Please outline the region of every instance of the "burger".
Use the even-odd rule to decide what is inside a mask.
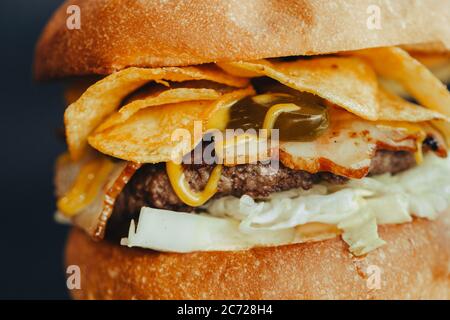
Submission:
[[[38,80],[65,78],[67,107],[64,116],[66,150],[56,161],[56,220],[74,225],[66,243],[66,265],[80,267],[80,287],[70,291],[74,299],[450,299],[450,161],[447,157],[450,134],[450,94],[444,82],[449,81],[450,51],[450,8],[447,1],[353,1],[295,0],[240,1],[74,0],[64,3],[48,23],[37,44],[34,70]],[[79,18],[79,28],[68,28],[68,19]]]

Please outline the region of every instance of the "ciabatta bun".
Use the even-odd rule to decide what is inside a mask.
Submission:
[[[74,229],[69,237],[66,253],[66,265],[78,265],[81,269],[81,290],[70,291],[75,299],[450,299],[450,214],[446,213],[438,221],[418,220],[403,225],[380,226],[380,234],[387,244],[363,257],[352,256],[344,242],[339,238],[324,241],[235,252],[201,252],[182,254],[157,252],[149,250],[128,248],[106,242],[94,242],[80,230]]]
[[[190,65],[221,61],[247,60],[282,56],[323,54],[374,47],[408,44],[437,43],[439,47],[450,48],[450,7],[447,1],[433,0],[414,1],[406,0],[276,0],[254,1],[228,0],[207,1],[111,0],[72,0],[64,3],[48,23],[37,45],[35,64],[35,74],[38,79],[91,74],[107,74],[131,66],[153,67]],[[80,10],[80,29],[69,29],[67,23],[72,27],[73,17],[67,10],[70,5],[77,5]],[[68,11],[74,14],[78,11]]]

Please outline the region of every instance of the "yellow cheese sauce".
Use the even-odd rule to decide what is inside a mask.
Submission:
[[[107,179],[114,166],[111,160],[102,157],[90,161],[83,165],[74,183],[68,192],[57,201],[57,208],[62,214],[68,217],[72,217],[91,203],[95,198]]]
[[[292,103],[283,103],[281,104],[277,104],[270,107],[265,116],[263,124],[263,129],[270,130],[274,128],[274,126],[275,122],[282,113],[295,111],[300,109],[300,107]]]
[[[200,206],[207,202],[217,192],[218,186],[222,171],[222,165],[217,165],[213,170],[207,183],[207,184],[202,192],[197,192],[192,190],[189,185],[187,181],[181,164],[177,164],[173,162],[166,162],[166,170],[173,189],[179,198],[187,205],[195,207]]]
[[[417,135],[416,142],[417,149],[415,153],[415,159],[417,164],[423,163],[423,153],[422,149],[423,143],[426,138],[426,133],[423,128],[419,124],[415,123],[411,123],[403,121],[378,121],[377,123],[382,126],[397,128],[403,130],[412,135]]]

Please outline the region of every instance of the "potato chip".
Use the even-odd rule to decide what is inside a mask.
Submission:
[[[234,76],[241,77],[246,77],[251,78],[264,76],[261,73],[248,70],[244,69],[241,67],[237,67],[230,63],[223,63],[219,62],[215,64],[226,72]]]
[[[216,100],[220,98],[220,93],[214,90],[210,89],[177,88],[177,89],[166,90],[157,94],[150,95],[142,99],[135,100],[128,104],[120,108],[117,112],[113,114],[94,131],[100,132],[110,127],[124,122],[140,110],[149,107],[171,103],[169,104],[198,100]]]
[[[354,58],[331,57],[327,58],[319,58],[308,60],[300,60],[289,62],[270,61],[264,60],[249,62],[235,62],[226,64],[224,63],[220,64],[227,70],[227,65],[234,70],[240,69],[267,76],[272,78],[287,86],[297,90],[311,93],[319,96],[365,119],[372,120],[377,120],[379,108],[377,96],[378,85],[376,75],[367,63],[359,59]]]
[[[429,69],[439,78],[440,70],[444,69],[449,71],[450,65],[450,51],[445,52],[430,52],[426,53],[416,52],[408,52],[411,56]],[[444,79],[440,79],[441,81]]]
[[[449,118],[440,113],[423,107],[408,101],[384,89],[380,88],[379,91],[379,98],[380,110],[378,120],[393,121],[420,122],[434,120],[444,120],[448,121]]]
[[[208,80],[236,87],[243,87],[247,85],[248,81],[247,79],[235,77],[220,70],[217,66],[209,65],[179,68],[178,67],[156,68],[152,69],[132,67],[113,74],[96,83],[92,86],[74,103],[69,106],[65,113],[65,121],[67,140],[71,156],[75,159],[80,157],[87,144],[87,137],[104,119],[120,107],[122,100],[132,92],[150,81],[174,81],[178,82],[190,80]]]
[[[438,112],[450,118],[450,94],[445,85],[433,75],[431,71],[409,55],[406,51],[396,47],[381,48],[369,49],[353,52],[354,55],[367,60],[373,67],[378,74],[386,78],[392,79],[399,82],[406,90],[413,97],[423,106]],[[446,136],[450,141],[450,124],[443,121],[436,121],[435,124]]]
[[[225,94],[219,99],[214,101],[192,101],[161,105],[142,109],[138,111],[125,121],[100,131],[95,131],[88,139],[91,146],[103,153],[125,160],[142,163],[152,163],[172,161],[177,161],[187,153],[191,151],[201,139],[209,119],[219,109],[233,104],[240,99],[254,93],[252,87]]]

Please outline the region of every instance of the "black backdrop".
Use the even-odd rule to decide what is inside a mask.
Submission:
[[[56,133],[58,128],[62,128],[62,120],[64,108],[61,84],[55,83],[35,84],[32,79],[32,65],[35,43],[42,29],[54,10],[61,4],[64,0],[0,0],[0,152],[1,156],[0,199],[0,299],[68,299],[65,283],[63,260],[63,250],[68,228],[54,223],[53,216],[55,208],[52,179],[54,160],[65,148]]]
[[[61,4],[63,0],[1,0],[0,5],[0,122],[1,155],[0,210],[1,241],[0,264],[0,298],[48,298],[63,299],[68,297],[65,285],[63,263],[63,248],[67,231],[66,227],[54,223],[53,218],[55,203],[53,196],[52,175],[54,159],[65,148],[55,134],[57,128],[61,126],[64,107],[61,84],[37,84],[32,81],[31,68],[35,43],[40,32],[54,10]]]

